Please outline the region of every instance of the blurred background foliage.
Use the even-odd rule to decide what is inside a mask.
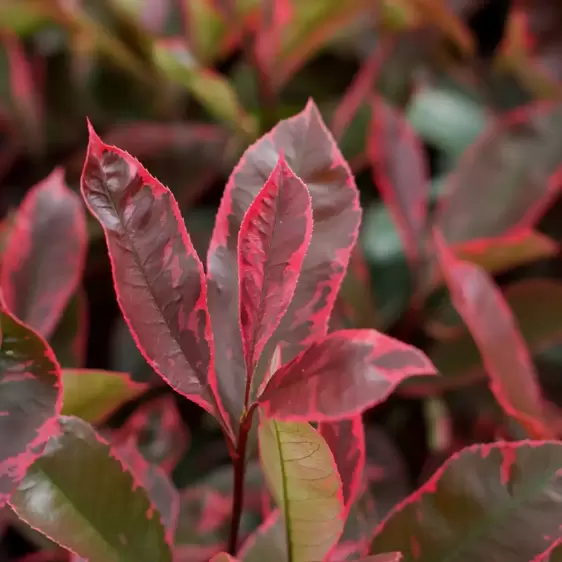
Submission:
[[[521,433],[492,400],[479,354],[428,260],[413,265],[405,250],[404,239],[391,210],[381,200],[368,148],[374,97],[395,110],[418,134],[431,192],[432,222],[440,227],[458,255],[481,265],[496,276],[531,350],[556,423],[562,403],[562,270],[560,256],[562,221],[558,173],[562,159],[562,3],[543,0],[0,0],[0,212],[4,220],[2,236],[9,232],[11,214],[29,188],[59,166],[64,168],[69,185],[77,190],[87,142],[86,116],[105,141],[131,152],[176,195],[198,252],[204,257],[225,182],[244,149],[279,121],[301,110],[310,96],[315,100],[356,176],[364,210],[360,241],[333,316],[333,326],[376,328],[425,349],[442,373],[438,379],[407,382],[386,404],[367,414],[370,479],[380,515],[429,475],[447,454],[468,443]],[[190,444],[174,462],[174,479],[181,488],[197,483],[228,495],[228,456],[219,431],[202,412],[163,385],[140,357],[118,311],[103,236],[97,223],[89,217],[89,257],[83,280],[84,294],[75,298],[88,308],[87,367],[130,372],[136,380],[152,382],[152,391],[122,408],[109,422],[116,427],[126,422],[139,404],[163,397],[174,402],[182,422],[162,424],[164,412],[155,407],[143,438],[160,455],[175,443],[181,425]],[[205,508],[205,492],[189,493],[193,501],[183,507],[178,542],[199,543],[202,560],[208,553],[204,547],[220,543],[224,529],[218,524],[209,536],[195,533],[191,524]],[[419,181],[412,161],[419,157],[399,135],[384,139],[399,182]],[[2,561],[45,544],[37,535],[12,525],[6,527],[0,549]],[[249,509],[247,529],[256,527]],[[408,185],[394,185],[395,190],[408,192]],[[185,560],[198,559],[191,550]]]

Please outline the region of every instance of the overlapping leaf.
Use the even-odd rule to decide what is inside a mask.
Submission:
[[[287,541],[283,518],[281,516],[280,510],[275,510],[269,516],[255,532],[245,542],[240,549],[238,555],[243,562],[261,562],[266,559],[270,562],[287,562]]]
[[[4,303],[0,299],[0,443],[0,507],[4,505],[13,491],[24,477],[26,471],[41,451],[41,447],[56,429],[56,420],[61,408],[60,368],[51,350],[42,338],[10,314]]]
[[[31,467],[10,502],[18,516],[35,528],[65,547],[92,562],[120,562],[124,560],[136,560],[140,562],[167,562],[172,560],[170,549],[165,539],[164,527],[145,490],[112,454],[109,445],[99,437],[89,425],[78,418],[60,417],[61,432],[49,440],[42,455]]]
[[[345,509],[344,520],[356,498],[363,480],[365,464],[365,436],[362,415],[358,415],[351,418],[333,422],[323,422],[318,425],[318,430],[328,445],[333,455],[342,483],[342,492]]]
[[[401,381],[409,377],[435,374],[435,369],[430,361],[420,350],[373,330],[345,330],[332,333],[312,344],[294,359],[281,367],[270,380],[259,399],[267,414],[280,419],[303,420],[330,420],[341,419],[355,415],[385,399]]]
[[[557,184],[550,180],[560,167],[560,152],[562,145],[562,104],[529,105],[494,123],[488,130],[469,150],[451,177],[441,203],[436,212],[435,223],[449,244],[469,241],[476,238],[494,238],[517,226],[532,226],[544,212],[556,194]]]
[[[292,562],[306,562],[312,560],[323,560],[328,554],[337,542],[343,529],[343,512],[342,485],[330,449],[319,433],[307,423],[290,423],[269,419],[262,419],[259,429],[260,458],[269,488],[281,510],[287,538],[287,551]]]
[[[245,371],[241,339],[238,324],[231,319],[237,317],[238,299],[237,244],[238,235],[244,215],[275,167],[282,151],[288,165],[310,190],[314,222],[314,229],[291,305],[264,351],[264,364],[260,364],[252,387],[256,391],[269,363],[268,357],[279,342],[283,342],[283,359],[292,359],[307,343],[325,334],[332,307],[347,266],[351,250],[355,242],[361,215],[357,191],[350,170],[326,128],[314,103],[310,101],[305,110],[291,119],[280,122],[275,128],[247,150],[228,181],[218,214],[208,254],[209,304],[215,339],[222,347],[215,357],[220,396],[230,416],[231,425],[236,426],[242,411],[244,391]]]
[[[531,561],[561,537],[562,513],[561,505],[562,481],[560,470],[562,463],[562,444],[555,442],[537,442],[528,441],[512,443],[501,442],[470,447],[453,456],[422,488],[396,507],[376,531],[370,552],[401,551],[405,562],[442,562],[453,559],[459,562],[482,560],[509,562]]]
[[[389,208],[396,223],[411,264],[416,265],[421,257],[426,230],[427,211],[430,186],[427,165],[421,144],[408,122],[394,109],[377,96],[372,102],[372,123],[368,143],[369,156],[373,170],[373,177],[384,201]]]
[[[6,304],[15,315],[46,338],[50,337],[62,316],[71,297],[78,288],[84,266],[87,240],[86,223],[82,203],[79,196],[71,191],[65,184],[62,170],[58,169],[28,192],[16,215],[14,225],[4,254],[0,281]]]
[[[114,437],[116,442],[126,441],[132,438],[136,446],[148,461],[159,466],[168,473],[172,472],[180,459],[185,453],[189,444],[189,435],[173,397],[169,396],[164,396],[158,399],[142,404],[127,420]]]
[[[278,326],[290,303],[295,290],[302,263],[309,245],[312,228],[312,216],[310,196],[307,187],[292,173],[282,156],[278,164],[247,212],[241,225],[238,244],[238,253],[240,324],[246,366],[250,378],[246,384],[246,394],[248,398],[252,375],[265,345]],[[247,399],[244,406],[249,406]]]
[[[150,499],[156,508],[166,531],[166,538],[168,543],[173,546],[175,532],[177,528],[180,506],[180,498],[177,490],[165,471],[160,467],[146,461],[137,448],[133,439],[115,446],[115,452],[118,457],[147,491]]]
[[[91,423],[98,423],[104,420],[120,406],[124,403],[137,397],[147,389],[147,385],[132,381],[126,373],[86,369],[62,369],[63,395],[63,405],[62,414],[79,417]]]
[[[117,148],[104,145],[91,127],[90,140],[81,183],[83,195],[90,209],[103,227],[111,260],[114,283],[121,310],[142,353],[151,366],[174,388],[209,411],[217,414],[218,410],[212,389],[214,377],[212,336],[206,302],[206,283],[202,265],[191,243],[176,202],[171,192],[150,175],[134,158]]]
[[[544,422],[542,398],[535,370],[526,345],[505,300],[491,278],[481,269],[476,266],[457,260],[444,243],[438,232],[434,238],[436,250],[451,296],[454,307],[463,319],[476,343],[491,381],[490,387],[499,402],[507,413],[519,419],[531,433],[535,437],[539,436],[543,438],[551,434]]]

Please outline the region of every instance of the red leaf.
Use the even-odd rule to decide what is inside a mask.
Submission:
[[[352,121],[364,101],[368,98],[372,91],[376,77],[380,70],[381,66],[388,56],[388,47],[383,47],[374,50],[372,54],[363,62],[360,68],[342,97],[334,113],[332,121],[332,129],[335,139],[340,140],[346,129]]]
[[[90,141],[81,181],[82,192],[88,206],[103,227],[110,257],[115,288],[122,313],[141,352],[151,367],[176,390],[220,418],[220,405],[215,401],[214,388],[213,342],[206,300],[206,283],[202,265],[192,245],[177,204],[171,192],[148,173],[138,161],[122,150],[104,144],[90,125]],[[227,435],[231,434],[230,428],[224,426]]]
[[[161,517],[161,521],[166,529],[166,540],[173,547],[175,534],[177,526],[180,506],[179,494],[173,483],[163,469],[156,465],[147,462],[140,453],[132,439],[125,443],[115,446],[114,451],[126,468],[128,468],[148,494]]]
[[[485,367],[490,378],[490,387],[497,400],[507,413],[520,421],[532,435],[542,438],[551,434],[550,430],[544,425],[542,398],[535,370],[527,348],[507,303],[489,275],[479,267],[456,259],[451,251],[445,244],[440,234],[436,230],[434,238],[435,247],[450,294],[453,305],[467,326],[480,352]]]
[[[355,415],[385,400],[399,383],[411,376],[435,374],[435,368],[427,357],[414,347],[372,330],[345,330],[332,333],[314,342],[292,361],[284,365],[274,374],[259,399],[268,417],[287,420],[338,420]]]
[[[368,139],[368,152],[373,171],[373,178],[381,194],[383,200],[390,210],[398,229],[411,264],[417,264],[423,249],[427,217],[428,201],[430,186],[427,165],[421,144],[412,128],[399,112],[384,102],[382,98],[374,97],[372,103],[372,116],[371,133]]]
[[[245,383],[245,370],[240,332],[237,323],[232,321],[238,314],[238,280],[236,243],[242,220],[248,208],[277,164],[281,150],[290,168],[309,188],[312,200],[314,229],[291,305],[264,351],[263,363],[268,365],[270,356],[277,344],[283,341],[283,358],[291,359],[310,342],[325,334],[335,298],[346,270],[351,250],[356,240],[361,214],[356,186],[348,166],[327,130],[315,105],[311,100],[303,112],[279,124],[247,150],[228,181],[218,214],[208,254],[209,306],[212,318],[215,341],[220,342],[220,351],[215,359],[220,396],[230,416],[231,425],[237,426],[242,412]],[[260,362],[258,369],[260,376],[268,368]]]
[[[312,215],[310,195],[307,188],[300,179],[295,176],[281,156],[278,164],[247,212],[241,225],[238,243],[240,322],[247,373],[245,407],[249,408],[249,397],[252,375],[266,343],[276,330],[292,299],[305,255],[309,245],[312,229]]]
[[[534,226],[557,196],[560,183],[560,152],[562,145],[562,110],[560,104],[533,104],[516,110],[496,122],[469,149],[448,181],[446,190],[436,210],[434,223],[443,234],[448,243],[455,244],[479,238],[497,238],[509,230]]]
[[[343,516],[345,520],[349,511],[357,496],[362,482],[365,463],[365,434],[361,414],[351,418],[333,422],[323,422],[318,425],[318,430],[327,443],[331,450],[343,485],[342,493],[345,507],[345,511]]]
[[[80,197],[66,186],[62,169],[57,169],[28,192],[15,217],[14,224],[3,259],[0,281],[6,304],[15,315],[46,338],[50,337],[58,323],[71,297],[78,288],[85,262],[87,242],[86,221]]]
[[[143,454],[148,461],[161,467],[166,473],[170,474],[187,450],[189,443],[189,434],[182,420],[174,399],[170,396],[165,396],[142,405],[130,416],[124,426],[117,431],[114,438],[117,443],[132,439],[135,445]]]
[[[37,334],[10,314],[0,298],[0,325],[1,329],[0,370],[0,508],[4,505],[23,478],[28,468],[40,454],[42,445],[57,431],[57,418],[61,411],[62,397],[60,378],[60,368],[48,344]]]

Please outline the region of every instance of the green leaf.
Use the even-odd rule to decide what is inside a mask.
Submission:
[[[49,440],[41,456],[30,468],[11,501],[11,505],[20,518],[53,540],[91,562],[172,562],[170,548],[165,539],[165,529],[145,490],[112,454],[109,445],[97,435],[91,426],[78,418],[62,416],[60,420],[61,433]]]
[[[165,40],[154,45],[153,55],[156,64],[168,78],[177,83],[182,85],[216,118],[235,127],[247,136],[254,137],[256,132],[256,123],[245,111],[239,101],[235,90],[224,76],[210,69],[200,67],[198,63],[182,42]]]
[[[124,373],[99,370],[77,369],[64,369],[62,373],[63,389],[63,405],[62,414],[79,417],[88,422],[95,424],[104,420],[124,403],[137,397],[147,389],[147,385],[131,380],[128,374]]]
[[[407,110],[407,116],[412,125],[419,135],[455,159],[462,155],[465,151],[487,127],[487,118],[484,109],[462,92],[449,87],[434,87],[428,86],[417,91],[414,95]]]
[[[311,560],[323,560],[337,542],[342,532],[344,523],[342,516],[343,511],[342,484],[331,451],[322,436],[310,425],[306,423],[281,422],[273,419],[263,418],[258,430],[261,462],[269,488],[282,512],[287,536],[287,547],[289,562],[307,562]]]
[[[405,562],[473,562],[477,560],[515,562],[531,560],[543,553],[561,536],[562,514],[562,473],[562,443],[525,441],[508,443],[504,442],[468,447],[449,459],[424,486],[395,508],[375,533],[371,548],[371,553],[401,551]]]

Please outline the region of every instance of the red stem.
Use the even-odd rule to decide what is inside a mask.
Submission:
[[[245,465],[246,449],[254,412],[256,404],[252,404],[243,418],[240,427],[236,452],[237,454],[233,464],[234,472],[234,480],[231,523],[229,540],[227,553],[235,556],[238,546],[238,540],[239,530],[243,508],[244,499]]]

